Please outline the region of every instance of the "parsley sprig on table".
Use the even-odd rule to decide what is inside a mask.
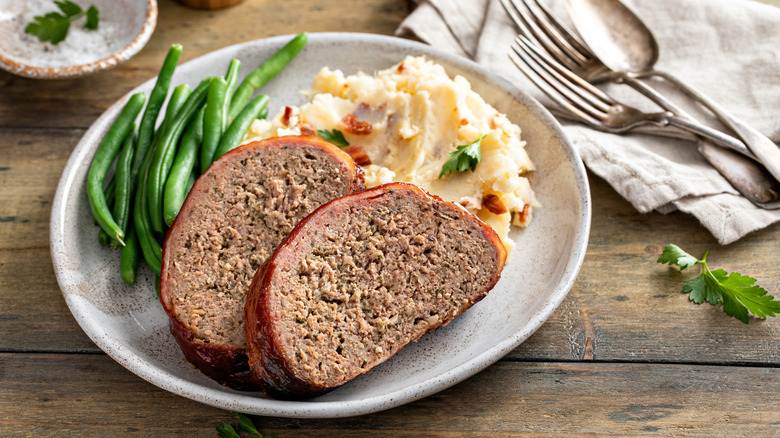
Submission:
[[[237,414],[239,421],[238,425],[240,430],[248,433],[258,438],[273,438],[270,436],[261,434],[256,428],[253,422],[249,418],[242,414]],[[224,423],[216,427],[216,429],[220,438],[242,438],[229,423]]]
[[[53,1],[62,13],[56,12],[51,12],[41,16],[34,16],[35,21],[28,24],[25,29],[26,33],[34,35],[42,42],[49,41],[53,44],[57,44],[63,40],[67,35],[71,23],[82,16],[86,14],[86,20],[85,29],[90,30],[98,30],[98,10],[94,5],[90,7],[85,11],[78,5],[68,0],[64,1]]]
[[[330,130],[316,130],[317,134],[323,139],[341,148],[348,147],[350,144],[345,138],[343,134],[340,130],[336,129]]]
[[[680,271],[700,263],[703,272],[698,277],[685,281],[683,291],[689,294],[690,300],[698,304],[706,301],[713,305],[723,302],[723,310],[730,316],[737,318],[745,324],[749,324],[749,312],[762,320],[768,316],[775,317],[776,313],[780,313],[780,301],[774,301],[774,297],[767,294],[766,290],[755,284],[757,279],[734,272],[730,274],[721,269],[711,270],[707,263],[708,250],[700,260],[673,244],[668,244],[665,248],[657,262],[680,266]]]
[[[438,178],[440,179],[449,174],[457,172],[463,172],[469,169],[473,172],[482,159],[481,152],[481,141],[485,138],[485,134],[481,137],[468,145],[458,145],[455,151],[449,153],[450,158],[443,166],[440,174]]]

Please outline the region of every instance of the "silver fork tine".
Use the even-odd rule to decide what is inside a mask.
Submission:
[[[544,63],[540,62],[537,54],[532,51],[529,40],[520,35],[512,46],[514,53],[520,60],[510,57],[513,62],[531,81],[553,100],[573,114],[589,123],[599,125],[605,114],[588,102],[575,91],[571,90],[571,84],[566,82],[559,73],[557,76],[544,67]]]
[[[568,55],[559,48],[539,27],[523,8],[518,5],[514,0],[500,0],[502,5],[510,17],[517,27],[520,33],[537,45],[542,47],[562,62],[568,64],[571,68],[576,68],[576,61],[573,59],[569,59]]]
[[[524,45],[526,49],[531,51],[537,56],[536,60],[541,65],[546,67],[551,73],[554,69],[556,75],[561,75],[566,78],[561,81],[572,84],[572,89],[586,99],[590,101],[598,107],[606,111],[608,107],[618,103],[608,95],[561,64],[552,58],[537,47],[529,43],[527,39],[524,42],[519,36],[520,43]]]
[[[579,65],[587,62],[588,58],[580,53],[569,44],[566,38],[559,34],[554,24],[550,23],[545,13],[534,7],[527,0],[522,0],[522,6],[518,0],[500,0],[503,6],[520,31],[538,47],[542,48],[562,63],[573,69],[577,69]]]
[[[513,1],[510,6],[510,0],[499,0],[505,10],[520,32],[522,34],[536,43],[540,43],[537,39],[534,34],[528,26],[526,21],[523,17],[519,15],[519,10]]]
[[[595,57],[578,35],[565,26],[552,12],[547,5],[537,0],[533,0],[534,5],[539,8],[547,19],[546,25],[548,25],[552,28],[548,31],[557,37],[560,45],[567,53],[571,52],[575,56],[582,59],[586,62]],[[523,0],[526,5],[528,5],[528,0]],[[535,16],[539,17],[537,13]]]

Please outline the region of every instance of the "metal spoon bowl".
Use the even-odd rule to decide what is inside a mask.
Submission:
[[[653,69],[659,57],[658,44],[652,32],[631,9],[618,0],[567,0],[567,5],[576,28],[594,54],[611,70],[641,77],[659,76],[673,84],[686,94],[706,107],[722,122],[736,133],[776,180],[780,181],[780,148],[770,139],[735,117],[709,98],[668,73]]]

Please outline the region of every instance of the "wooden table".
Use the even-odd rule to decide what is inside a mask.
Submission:
[[[780,428],[780,318],[744,325],[711,305],[694,305],[681,290],[682,281],[692,276],[655,263],[665,243],[674,242],[698,255],[710,248],[710,262],[716,266],[753,275],[769,291],[780,295],[780,226],[771,227],[723,248],[687,214],[639,214],[603,181],[590,174],[593,205],[593,223],[588,252],[578,280],[563,304],[534,336],[487,370],[441,393],[389,411],[354,418],[327,420],[255,418],[261,431],[277,438],[304,436],[567,436],[643,435],[656,436],[779,436]],[[212,408],[163,391],[132,374],[99,350],[80,329],[66,307],[55,279],[49,254],[48,223],[54,190],[63,167],[82,134],[107,107],[133,87],[154,76],[171,42],[185,43],[184,61],[234,43],[280,34],[337,30],[391,34],[409,10],[405,0],[286,1],[252,0],[221,11],[198,11],[162,0],[157,30],[144,51],[119,68],[84,79],[61,81],[33,81],[0,72],[0,362],[0,436],[216,436],[215,426],[223,422],[236,423],[234,413]]]

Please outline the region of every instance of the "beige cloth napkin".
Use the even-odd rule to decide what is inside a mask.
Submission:
[[[668,71],[721,104],[734,114],[777,142],[780,135],[780,9],[747,0],[658,0],[652,1],[624,0],[656,34],[660,48],[659,70]],[[658,211],[667,213],[678,209],[694,216],[724,245],[780,220],[780,210],[770,211],[759,209],[742,196],[702,158],[692,140],[636,134],[620,136],[608,134],[563,121],[564,129],[590,170],[604,179],[640,212]],[[417,0],[420,4],[398,29],[396,35],[418,39],[431,45],[470,58],[513,82],[551,108],[555,107],[507,58],[508,49],[517,33],[498,0]],[[665,94],[699,117],[706,117],[706,113],[690,103],[676,90],[659,84]],[[567,20],[565,0],[544,0],[562,19]],[[623,87],[611,85],[607,89],[610,93],[628,99],[631,92]]]

